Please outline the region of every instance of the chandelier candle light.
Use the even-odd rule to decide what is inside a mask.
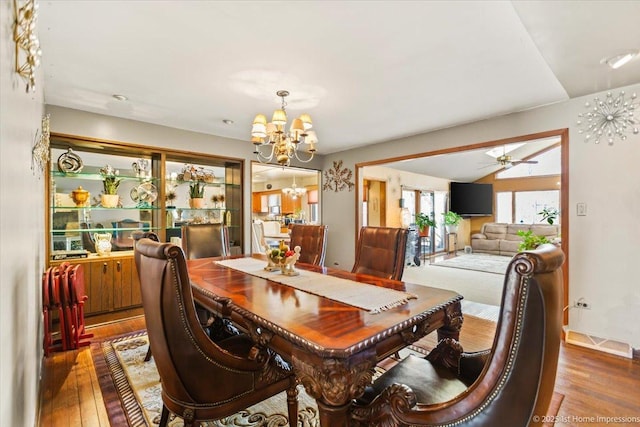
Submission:
[[[262,114],[257,114],[252,124],[251,141],[254,145],[257,158],[261,163],[268,163],[274,160],[282,166],[289,166],[292,158],[304,163],[311,161],[316,151],[317,138],[312,128],[312,122],[309,114],[304,114],[293,120],[289,132],[286,132],[287,117],[285,109],[286,105],[285,99],[290,93],[285,90],[279,90],[276,95],[282,98],[282,105],[280,109],[274,111],[271,122],[267,123],[266,116]],[[304,151],[309,156],[302,159],[299,155],[301,144],[309,145]],[[267,146],[266,155],[262,150]]]
[[[634,115],[634,111],[639,105],[636,100],[637,96],[634,92],[629,99],[625,99],[625,92],[621,91],[618,96],[614,97],[610,92],[607,93],[605,100],[601,100],[597,97],[594,98],[594,105],[586,101],[585,106],[590,111],[586,113],[580,113],[577,123],[580,127],[586,126],[586,130],[580,129],[579,133],[585,133],[585,143],[593,140],[596,144],[600,143],[601,138],[605,138],[610,145],[612,146],[616,137],[623,141],[627,138],[627,132],[631,131],[635,135],[640,133],[638,120]]]
[[[282,191],[285,195],[290,195],[294,200],[306,193],[306,188],[302,187],[297,187],[295,180],[295,176],[294,175],[292,186],[283,188]]]

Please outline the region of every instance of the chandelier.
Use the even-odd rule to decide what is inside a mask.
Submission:
[[[295,180],[295,176],[294,175],[292,186],[283,188],[282,191],[285,195],[289,195],[294,200],[306,193],[306,188],[302,187],[297,187],[296,184]]]
[[[609,145],[613,145],[615,137],[623,141],[627,138],[627,133],[630,132],[636,135],[640,133],[639,126],[640,121],[634,116],[634,111],[639,105],[636,100],[637,96],[634,92],[629,99],[625,99],[625,92],[621,91],[618,95],[614,97],[611,92],[608,92],[604,101],[595,96],[593,105],[587,101],[584,106],[590,111],[578,114],[579,118],[577,123],[580,128],[579,133],[584,134],[585,142],[593,140],[597,145],[601,139],[606,139]]]
[[[316,151],[317,138],[312,128],[312,122],[309,114],[304,114],[293,120],[288,133],[286,130],[287,118],[285,109],[286,105],[285,98],[290,93],[285,90],[280,90],[275,94],[282,98],[282,108],[274,111],[271,122],[267,123],[265,115],[261,114],[256,115],[252,125],[251,138],[258,161],[262,163],[268,163],[274,160],[282,166],[289,166],[292,158],[304,163],[311,161]],[[300,157],[300,152],[304,152],[307,157]],[[309,146],[302,149],[301,143]]]

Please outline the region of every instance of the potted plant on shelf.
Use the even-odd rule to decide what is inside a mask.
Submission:
[[[459,224],[462,219],[460,215],[453,211],[449,211],[444,214],[444,222],[447,233],[457,233],[457,229]]]
[[[205,184],[202,182],[197,180],[190,183],[189,194],[190,198],[189,203],[190,208],[195,209],[200,209],[204,207],[204,194]]]
[[[104,207],[117,207],[119,202],[119,196],[117,193],[118,188],[122,179],[118,177],[119,171],[112,168],[108,165],[100,172],[103,176],[103,193],[101,196],[101,205]]]
[[[435,227],[436,223],[434,219],[423,213],[418,213],[415,217],[415,223],[419,230],[419,235],[423,237],[427,237],[429,235],[430,227]]]
[[[553,225],[555,220],[558,218],[559,212],[556,208],[550,207],[546,207],[540,212],[538,212],[538,215],[542,215],[542,222],[546,221],[548,224]]]

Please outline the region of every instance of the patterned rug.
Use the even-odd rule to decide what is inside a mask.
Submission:
[[[148,362],[143,362],[148,346],[148,339],[145,330],[90,345],[93,359],[111,426],[149,427],[158,426],[162,407],[160,380],[153,359]],[[221,420],[202,423],[202,427],[279,427],[288,426],[288,418],[286,414],[286,394],[283,392],[262,402]],[[299,385],[298,427],[319,427],[317,406],[314,400]],[[475,351],[475,345],[486,349],[485,343],[492,335],[496,324],[487,320],[468,316],[464,322],[479,322],[487,333],[479,337],[466,337],[462,328],[461,340],[466,338],[470,345],[469,350]],[[410,354],[424,356],[435,344],[435,334],[431,334],[400,352],[401,359]],[[564,396],[555,392],[547,414],[556,415]],[[377,367],[374,378],[397,363],[393,358],[387,358]],[[182,419],[171,414],[169,423],[169,427],[183,427]]]
[[[487,254],[469,254],[459,253],[457,256],[434,263],[432,266],[457,268],[499,274],[504,275],[507,269],[508,265],[512,258],[513,257]]]
[[[148,346],[148,338],[145,330],[140,332],[116,338],[92,345],[92,354],[104,399],[112,426],[151,427],[159,424],[162,407],[160,380],[153,359],[147,362],[144,361]],[[203,422],[201,427],[223,427],[227,426],[258,427],[276,427],[288,425],[286,392],[281,392],[271,398],[228,417],[212,422]],[[307,395],[303,387],[298,386],[298,427],[319,427],[317,406],[314,399]],[[169,423],[169,427],[183,427],[182,419],[171,414]]]

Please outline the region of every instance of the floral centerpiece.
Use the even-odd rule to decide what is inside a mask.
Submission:
[[[285,275],[291,276],[300,275],[294,268],[296,262],[300,256],[301,247],[296,245],[292,251],[281,239],[279,248],[266,248],[268,264],[264,269],[267,271],[275,271],[280,270]]]

